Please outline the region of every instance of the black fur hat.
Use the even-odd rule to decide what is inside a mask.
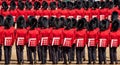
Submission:
[[[77,23],[77,30],[81,30],[85,28],[86,24],[86,20],[85,22],[84,18],[80,19],[79,19]]]
[[[66,18],[62,17],[60,17],[59,20],[60,23],[61,21],[61,28],[63,28],[65,24],[66,20]]]
[[[71,10],[72,9],[74,8],[74,4],[72,2],[68,1],[67,4],[67,8]]]
[[[116,7],[119,3],[119,0],[114,0],[114,4]]]
[[[2,4],[2,8],[6,11],[8,9],[8,5],[6,1],[3,1]]]
[[[36,28],[37,26],[37,19],[35,17],[31,17],[30,22],[30,29],[32,30]]]
[[[100,7],[99,6],[98,2],[94,2],[92,6],[94,10],[95,9]]]
[[[12,0],[10,3],[10,9],[12,10],[16,9],[16,5],[15,1]]]
[[[114,7],[114,3],[111,1],[110,0],[107,4],[107,6],[110,10],[111,9]]]
[[[27,20],[26,21],[26,25],[27,27],[31,25],[30,22],[33,17],[34,19],[34,16],[29,16]]]
[[[57,29],[61,27],[61,23],[58,18],[55,18],[54,23],[54,27]]]
[[[4,16],[0,15],[0,26],[3,26],[4,24]]]
[[[55,3],[54,1],[50,3],[50,6],[51,10],[55,10],[56,8],[56,1]]]
[[[90,31],[94,30],[95,29],[96,29],[98,24],[97,23],[93,18],[88,24],[87,30],[88,29]]]
[[[103,1],[101,2],[100,3],[101,9],[105,8],[107,5],[105,4],[107,3]]]
[[[41,28],[43,27],[43,25],[42,21],[43,17],[39,17],[38,22],[38,27]]]
[[[73,25],[72,19],[68,18],[66,20],[66,28],[64,29],[70,29],[74,26]]]
[[[88,9],[90,6],[90,5],[89,1],[85,1],[83,4],[84,9]]]
[[[41,5],[39,1],[35,1],[34,4],[34,9],[36,10],[40,10],[38,9],[42,6]]]
[[[73,21],[72,25],[73,23],[73,27],[76,27],[77,21],[75,18],[72,18],[72,23]]]
[[[80,1],[75,1],[74,4],[74,8],[81,9],[83,6],[82,2]]]
[[[55,17],[50,17],[49,20],[49,26],[52,27],[54,26],[54,22],[53,22],[55,19]]]
[[[42,9],[45,9],[45,11],[48,7],[48,3],[45,1],[43,1],[42,4]]]
[[[96,27],[100,26],[98,25],[99,23],[99,20],[96,16],[95,18],[92,19],[96,22]]]
[[[9,27],[13,26],[14,21],[13,23],[13,17],[10,15],[8,15],[5,20],[4,23],[5,28],[11,28]]]
[[[26,27],[26,23],[24,22],[26,22],[23,16],[19,16],[17,20],[17,28],[25,28]]]
[[[112,13],[111,20],[113,21],[118,19],[118,13],[119,12],[115,11],[113,12]]]
[[[116,21],[115,19],[112,23],[111,32],[114,32],[118,30],[120,25],[118,18]]]
[[[22,1],[18,1],[18,8],[21,10],[23,10],[25,6],[25,5]]]
[[[12,15],[8,15],[7,18],[9,18],[11,23],[10,24],[12,27],[14,24],[14,20]]]
[[[58,1],[57,7],[60,8],[62,7],[62,2],[60,1]]]
[[[64,9],[67,7],[67,3],[62,1],[61,4],[61,8]]]
[[[26,9],[30,9],[28,10],[32,9],[32,3],[28,1],[25,2],[26,8]]]
[[[43,17],[41,21],[42,21],[43,27],[44,28],[49,28],[49,20],[45,17]]]
[[[99,24],[99,27],[100,31],[104,31],[108,29],[109,28],[109,24],[110,24],[109,20],[105,19],[106,20],[102,20]]]

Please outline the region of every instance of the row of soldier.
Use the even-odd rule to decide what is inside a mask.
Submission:
[[[0,35],[1,33],[0,40],[0,56],[1,58],[2,50],[1,51],[3,45],[4,46],[5,64],[10,64],[12,45],[13,47],[14,42],[15,42],[17,58],[18,64],[23,63],[24,57],[23,59],[23,54],[24,46],[28,47],[27,48],[27,56],[30,63],[30,64],[35,63],[36,63],[36,48],[38,52],[38,59],[42,61],[42,65],[46,63],[47,55],[47,49],[49,49],[50,57],[50,58],[54,64],[57,64],[60,59],[62,59],[64,60],[64,64],[67,64],[67,60],[66,53],[68,57],[68,61],[70,64],[72,60],[73,62],[74,56],[74,49],[76,49],[76,57],[77,61],[76,62],[77,64],[82,63],[82,59],[84,55],[84,49],[86,45],[88,48],[88,63],[91,64],[91,62],[96,63],[96,50],[98,46],[98,52],[99,64],[101,64],[103,60],[106,65],[106,48],[109,47],[110,47],[110,61],[112,65],[115,62],[117,64],[116,50],[119,45],[120,37],[119,31],[120,33],[119,26],[120,24],[118,18],[118,12],[116,12],[116,11],[112,13],[112,19],[111,23],[108,19],[105,19],[101,21],[100,22],[98,18],[94,18],[88,22],[87,22],[85,18],[80,18],[82,19],[77,20],[74,18],[68,18],[60,17],[62,18],[52,17],[48,18],[44,17],[40,17],[38,20],[33,16],[29,16],[28,21],[26,22],[24,17],[23,16],[19,16],[16,23],[15,23],[17,27],[16,30],[14,27],[13,16],[9,15],[8,16],[4,18],[4,16],[0,15]],[[32,56],[32,52],[33,54],[34,56]]]
[[[61,17],[72,18],[76,18],[77,20],[84,17],[84,19],[85,17],[87,21],[89,21],[93,18],[96,17],[101,20],[105,19],[109,19],[111,22],[111,15],[113,11],[117,11],[119,14],[120,16],[120,4],[116,5],[113,5],[115,4],[111,1],[107,2],[101,1],[100,3],[99,1],[91,3],[92,2],[86,1],[84,2],[76,1],[74,3],[72,2],[64,2],[60,1],[56,2],[57,1],[52,1],[49,3],[45,1],[41,1],[43,2],[41,3],[38,1],[32,2],[28,1],[24,2],[22,1],[18,1],[18,4],[17,4],[13,1],[10,2],[10,7],[5,0],[4,2],[3,0],[2,5],[1,7],[0,5],[0,14],[6,17],[8,15],[12,15],[14,18],[15,23],[17,19],[20,15],[25,17],[26,20],[29,16],[36,16],[34,17],[39,18],[41,16],[47,17],[48,18],[52,16],[55,17],[59,17],[57,18]]]

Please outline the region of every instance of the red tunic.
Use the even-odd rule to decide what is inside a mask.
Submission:
[[[10,10],[10,15],[12,15],[15,23],[17,21],[18,13],[16,9],[14,10]]]
[[[16,45],[25,45],[26,41],[27,31],[26,29],[17,29],[16,32]]]
[[[27,36],[28,46],[31,47],[36,47],[38,43],[39,39],[39,33],[36,29],[34,30],[29,30]]]
[[[99,19],[99,13],[100,15],[99,11],[101,11],[99,9],[95,9],[94,11],[94,8],[91,12],[92,19],[93,18],[95,17]]]
[[[33,9],[29,10],[25,10],[26,14],[25,18],[26,16],[28,18],[30,16],[34,16],[35,14]]]
[[[60,17],[62,17],[67,18],[69,14],[68,15],[68,10],[64,9],[66,10],[59,10],[60,12]]]
[[[68,18],[76,18],[76,14],[77,15],[75,10],[73,8],[72,10],[68,10],[68,15],[69,13]]]
[[[96,29],[92,30],[94,31],[89,31],[87,32],[88,38],[88,47],[95,46],[97,45],[98,39],[98,30]]]
[[[0,35],[1,33],[0,40],[0,45],[4,44],[3,43],[3,37],[4,27],[2,26],[0,26]]]
[[[12,46],[14,43],[14,33],[15,29],[12,27],[9,29],[4,29],[3,33],[4,45],[5,46]]]
[[[51,44],[52,46],[55,45],[60,46],[61,43],[63,39],[62,31],[63,33],[62,29],[53,29],[51,35],[52,40]]]
[[[109,35],[110,31],[109,28],[108,30],[100,32],[99,32],[98,36],[99,34],[98,39],[98,47],[107,47],[109,43],[110,39]]]
[[[38,19],[39,19],[39,17],[43,15],[43,10],[39,9],[40,10],[34,10],[35,17]]]
[[[91,17],[91,9],[89,8],[88,10],[84,10],[84,17],[87,21],[88,23],[90,21]]]
[[[59,14],[58,10],[51,10],[51,15],[49,16],[56,17],[58,18],[58,12]]]
[[[2,10],[1,9],[1,14],[5,17],[10,14],[9,10],[6,11]]]
[[[84,8],[80,8],[82,9],[76,9],[76,14],[77,12],[76,16],[77,21],[78,20],[84,17]]]
[[[75,32],[76,38],[76,47],[85,47],[85,46],[87,42],[87,30],[85,29],[81,30]]]
[[[108,10],[107,8],[103,8],[105,9],[100,9],[100,21],[106,19],[107,18]]]
[[[23,10],[17,9],[18,14],[17,18],[20,16],[26,17],[25,18],[27,21],[27,17],[26,10]]]
[[[110,32],[110,47],[118,47],[120,42],[120,30],[119,30],[115,32]]]
[[[40,34],[41,37],[40,42],[41,46],[48,46],[50,42],[50,37],[51,29],[47,29],[49,28],[45,29],[41,29]]]
[[[70,30],[64,30],[63,33],[63,37],[64,39],[62,45],[64,47],[71,47],[75,38],[74,32],[71,28]]]
[[[50,10],[43,10],[43,12],[42,16],[46,17],[47,18],[51,17],[50,16],[50,12],[51,14]]]

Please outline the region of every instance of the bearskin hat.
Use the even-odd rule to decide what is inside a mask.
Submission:
[[[26,22],[23,16],[19,16],[17,20],[17,28],[25,28],[26,27],[26,23],[24,22]]]
[[[6,1],[3,1],[2,4],[2,8],[6,11],[8,9],[8,5]]]
[[[112,23],[111,32],[114,32],[118,30],[120,25],[120,23],[118,19],[116,21],[115,19]]]
[[[99,26],[100,31],[104,31],[108,29],[109,28],[109,24],[110,24],[109,20],[105,19],[105,20],[100,21]]]
[[[36,10],[40,10],[38,9],[42,6],[41,5],[39,1],[35,1],[34,4],[34,9]]]

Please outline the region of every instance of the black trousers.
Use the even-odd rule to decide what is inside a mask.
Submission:
[[[41,56],[42,64],[45,64],[46,63],[47,55],[47,46],[41,46],[42,55]]]
[[[5,64],[9,64],[11,59],[12,46],[4,46],[4,54],[5,60]]]
[[[110,60],[112,64],[114,61],[117,62],[117,47],[110,47]]]
[[[70,47],[63,47],[63,59],[65,64],[67,64],[67,57],[68,57],[68,61],[69,61],[69,63],[71,63],[71,48]],[[66,56],[67,56],[67,57]]]
[[[91,63],[91,61],[95,62],[96,60],[96,47],[92,46],[90,47],[88,47],[88,62]]]
[[[76,60],[78,64],[81,63],[82,63],[82,59],[84,54],[84,48],[86,47],[77,47],[76,50]]]
[[[52,51],[53,53],[52,54],[53,58],[52,56],[53,60],[52,58],[53,64],[57,64],[59,59],[58,57],[58,53],[59,47],[57,46],[52,46]]]
[[[0,62],[2,59],[2,45],[0,45]]]
[[[29,60],[32,65],[33,61],[36,63],[36,47],[28,47],[29,49],[30,54],[29,52],[30,56],[29,54]],[[32,53],[33,53],[33,54],[32,55]]]
[[[49,52],[49,60],[52,61],[53,60],[52,57],[52,52],[53,54],[52,50],[52,46],[48,46]]]
[[[30,54],[30,52],[28,46],[28,45],[26,45],[27,57],[27,61],[31,60],[30,59],[30,55],[29,57]]]
[[[58,53],[59,62],[60,61],[64,60],[63,59],[63,51],[61,46],[59,46]]]
[[[17,59],[18,63],[22,63],[23,61],[23,52],[24,46],[17,46],[16,44],[16,49]]]
[[[74,61],[75,49],[76,45],[74,44],[72,45],[71,54],[71,61]]]
[[[41,57],[42,53],[41,49],[41,45],[39,45],[37,46],[38,56],[38,60],[41,61]]]
[[[82,57],[84,60],[85,62],[85,49],[84,47],[83,53],[83,57]]]
[[[103,60],[105,64],[106,62],[106,47],[100,47],[99,46],[98,51],[99,63],[102,63]]]

